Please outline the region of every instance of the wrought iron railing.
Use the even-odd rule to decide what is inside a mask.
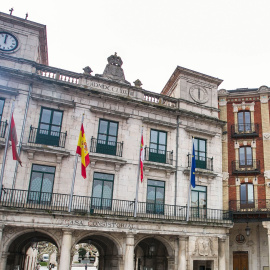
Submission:
[[[257,211],[265,212],[269,212],[270,214],[270,200],[264,199],[252,199],[248,200],[230,200],[229,203],[229,209],[234,212],[236,211],[245,212],[245,211],[252,212],[259,212]]]
[[[21,190],[4,188],[6,189],[2,189],[0,200],[0,207],[28,209],[51,211],[49,212],[56,211],[68,212],[69,209],[70,195],[66,194]],[[71,210],[72,214],[77,213],[82,213],[85,215],[107,216],[130,217],[134,217],[135,201],[120,200],[114,199],[105,199],[73,195],[72,198]],[[138,202],[136,218],[141,218],[167,220],[186,221],[187,207],[183,206],[163,204],[155,205],[144,202]],[[191,208],[189,215],[189,221],[195,222],[218,223],[231,223],[231,216],[230,212],[217,209],[202,208]]]
[[[213,171],[213,157],[211,158],[202,158],[202,156],[200,160],[196,159],[196,168],[204,169],[206,170]],[[191,165],[191,156],[193,155],[189,154],[188,155],[188,167],[192,166]]]
[[[252,159],[248,159],[246,160],[240,160],[242,161],[236,160],[232,161],[232,173],[235,174],[259,174],[260,172],[260,160]]]
[[[232,137],[254,137],[259,136],[259,124],[249,123],[245,123],[247,124],[237,124],[231,125],[231,133]]]
[[[173,151],[169,151],[159,150],[153,148],[145,147],[145,160],[148,161],[156,162],[161,163],[172,165],[173,165]]]
[[[36,128],[30,126],[30,130],[28,142],[30,143],[34,143],[38,144],[49,145],[64,148],[65,146],[67,134],[67,132],[60,132],[51,130]]]
[[[0,121],[0,138],[5,138],[6,130],[8,124],[7,121]]]
[[[112,155],[122,157],[123,147],[123,142],[120,142],[108,141],[97,139],[93,137],[91,139],[90,152],[97,153]]]

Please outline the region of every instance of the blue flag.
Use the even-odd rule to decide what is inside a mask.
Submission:
[[[195,175],[196,163],[195,154],[194,141],[193,144],[192,156],[191,161],[191,167],[190,182],[192,187],[195,188],[196,184],[195,183]]]

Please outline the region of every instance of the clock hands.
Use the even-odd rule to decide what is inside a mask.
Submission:
[[[6,45],[6,42],[8,35],[5,35],[4,45],[5,43]]]

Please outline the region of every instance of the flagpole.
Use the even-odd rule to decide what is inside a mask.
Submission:
[[[135,218],[137,214],[138,198],[139,182],[140,174],[140,170],[141,158],[141,143],[143,132],[143,125],[141,130],[140,145],[139,159],[138,168],[137,178],[136,191],[136,196],[135,201],[134,212],[134,216]],[[142,150],[143,152],[144,150],[144,149]]]
[[[10,133],[11,120],[14,109],[15,101],[13,101],[11,111],[10,117],[8,125],[8,127],[6,135],[5,151],[4,153],[2,166],[1,170],[0,183],[0,196],[1,198],[3,184],[3,180],[5,165],[6,158],[8,146]]]
[[[72,182],[70,195],[69,204],[68,212],[71,212],[72,202],[73,194],[74,190],[74,186],[75,182],[76,174],[78,159],[78,154],[76,153],[74,164],[73,178]],[[82,116],[81,125],[83,124],[84,117],[84,113]],[[81,126],[80,127],[81,129]]]
[[[192,162],[193,158],[192,160],[193,151],[194,139],[192,135],[192,145],[191,150],[192,148],[191,152],[191,156],[190,171],[189,187],[188,198],[187,209],[186,218],[187,223],[189,220],[190,205],[191,195],[191,184],[192,168]]]

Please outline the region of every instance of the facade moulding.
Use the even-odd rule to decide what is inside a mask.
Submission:
[[[192,133],[201,134],[209,137],[213,137],[219,134],[216,132],[203,129],[195,128],[197,127],[186,126],[185,129],[187,132]]]
[[[175,123],[171,123],[163,121],[150,118],[143,117],[142,120],[143,123],[148,124],[152,124],[160,126],[163,126],[167,128],[175,129],[177,128],[177,124]]]
[[[0,93],[8,94],[10,95],[17,96],[19,94],[19,90],[11,87],[4,86],[0,86]]]
[[[90,109],[91,112],[97,113],[104,114],[112,116],[120,117],[121,118],[126,119],[130,118],[130,114],[127,113],[114,110],[112,110],[104,108],[93,106],[91,106]]]
[[[65,107],[69,107],[74,108],[75,106],[75,102],[73,101],[65,100],[56,98],[51,96],[47,96],[33,93],[31,96],[32,99],[34,100],[38,100],[47,102],[52,103]]]

